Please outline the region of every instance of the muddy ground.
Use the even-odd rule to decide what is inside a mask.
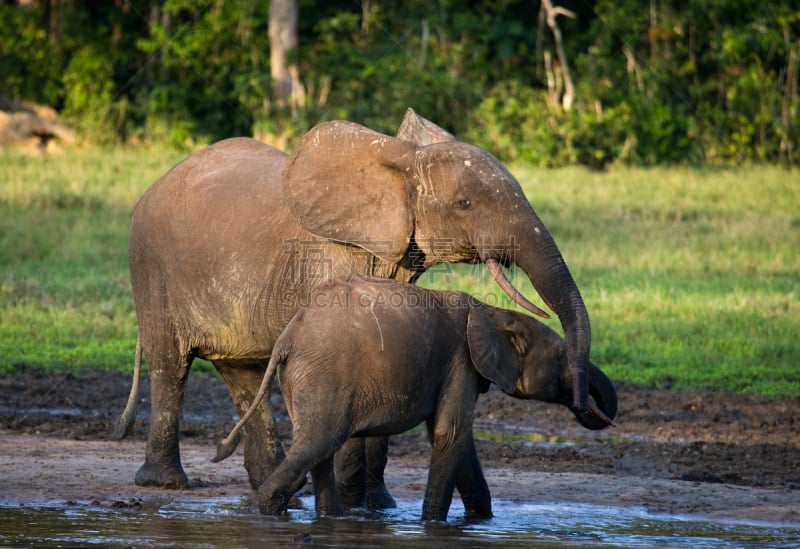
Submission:
[[[714,518],[800,523],[800,401],[717,393],[681,393],[620,386],[617,426],[597,433],[580,428],[566,408],[512,399],[494,389],[479,399],[475,427],[478,451],[494,497],[533,502],[578,502],[638,506],[657,513],[697,513]],[[55,502],[118,506],[156,504],[176,492],[134,486],[133,475],[144,459],[146,430],[149,418],[149,385],[145,378],[134,433],[124,442],[107,441],[111,425],[127,399],[130,377],[119,373],[90,372],[79,378],[68,374],[46,374],[36,369],[21,367],[18,373],[0,376],[0,504]],[[199,496],[252,494],[242,464],[241,451],[219,465],[210,463],[216,443],[234,423],[235,411],[223,383],[215,376],[192,374],[187,392],[182,427],[182,457],[193,487],[183,492]],[[419,430],[392,439],[386,480],[392,493],[401,497],[423,497],[429,451],[425,434]],[[286,436],[291,428],[278,393],[271,398]]]

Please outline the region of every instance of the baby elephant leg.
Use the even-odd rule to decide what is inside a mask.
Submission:
[[[458,434],[453,438],[446,435],[429,435],[432,441],[431,463],[423,505],[422,520],[446,521],[448,512],[452,501],[452,496],[460,473],[466,450],[471,443],[471,425],[469,432]]]
[[[304,485],[306,474],[313,462],[313,458],[305,458],[293,456],[291,452],[286,458],[257,490],[259,511],[267,515],[283,515],[287,514],[288,503],[293,494]]]
[[[370,437],[365,440],[365,450],[367,468],[366,481],[366,501],[368,509],[383,509],[396,508],[397,504],[385,486],[384,477],[384,472],[388,459],[388,451],[389,437]]]
[[[334,462],[336,479],[344,504],[351,508],[356,507],[366,507],[370,509],[381,509],[394,508],[398,505],[386,488],[384,481],[384,471],[388,458],[388,437],[370,437],[364,438],[358,437],[349,439],[336,454]]]
[[[335,516],[345,514],[345,507],[339,495],[334,474],[334,459],[332,455],[312,468],[311,473],[315,494],[315,505],[316,511],[319,516]]]
[[[456,485],[462,500],[468,518],[493,518],[490,492],[479,462],[474,443],[474,438],[470,437],[469,446],[465,451],[464,459],[460,468]]]
[[[351,508],[366,506],[366,457],[365,438],[349,438],[342,447],[336,452],[334,460],[335,474],[338,488],[344,504]]]
[[[345,509],[339,496],[333,470],[333,456],[347,438],[346,431],[338,432],[328,424],[324,429],[316,429],[310,434],[302,426],[307,424],[305,417],[296,418],[293,444],[286,458],[261,486],[258,490],[258,499],[260,511],[265,514],[285,515],[289,499],[300,488],[305,480],[305,474],[311,470],[317,510],[320,515],[342,515]]]

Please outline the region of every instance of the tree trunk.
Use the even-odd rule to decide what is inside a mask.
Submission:
[[[786,72],[786,80],[784,92],[781,105],[781,121],[784,130],[780,141],[779,148],[780,152],[784,156],[789,167],[793,167],[795,163],[794,150],[796,145],[797,129],[794,124],[797,119],[798,80],[797,74],[800,63],[800,44],[793,45],[789,44],[789,49]]]
[[[557,55],[564,83],[564,92],[562,98],[562,106],[566,112],[570,110],[574,99],[574,87],[563,44],[561,32],[556,20],[557,15],[562,15],[575,19],[575,14],[571,11],[561,7],[554,7],[550,0],[542,0],[542,5],[544,9],[547,23],[553,35]]]
[[[290,53],[298,47],[298,9],[296,0],[271,0],[269,18],[270,58],[273,96],[276,108],[280,109],[291,107],[294,115],[296,109],[304,107],[304,91],[300,82],[299,69],[296,62],[289,59]]]

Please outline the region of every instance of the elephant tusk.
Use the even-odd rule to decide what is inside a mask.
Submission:
[[[512,300],[523,308],[532,313],[543,318],[549,319],[551,316],[524,297],[511,283],[505,275],[498,261],[490,258],[485,261],[487,267],[491,273],[495,281],[500,287]]]
[[[616,427],[616,425],[599,407],[591,396],[589,396],[587,404],[590,411],[601,420],[610,426]]]

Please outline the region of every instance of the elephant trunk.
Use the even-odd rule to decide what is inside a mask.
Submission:
[[[524,271],[543,300],[558,316],[562,326],[566,343],[566,354],[573,393],[571,408],[581,422],[597,415],[590,410],[589,401],[589,359],[591,339],[591,328],[588,314],[579,290],[561,254],[549,233],[532,211],[535,218],[534,231],[521,238],[517,237],[516,245],[509,247],[508,257]],[[515,233],[520,236],[521,231]],[[484,257],[485,261],[491,258]]]
[[[614,426],[613,418],[616,416],[617,408],[617,393],[610,379],[598,368],[593,363],[589,363],[589,406],[594,415],[582,416],[577,416],[579,422],[586,428],[596,430],[602,429],[608,426]]]

